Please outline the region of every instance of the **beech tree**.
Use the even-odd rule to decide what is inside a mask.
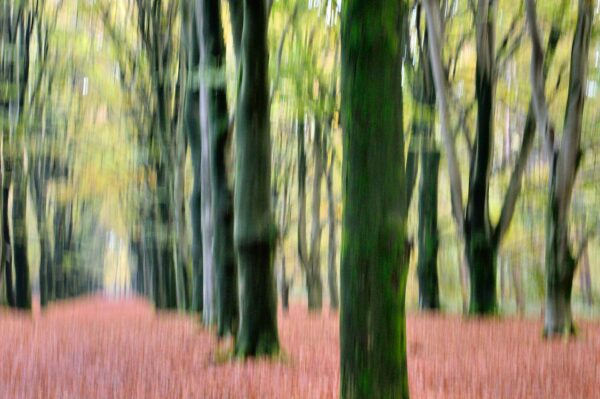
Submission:
[[[542,46],[537,22],[536,7],[533,0],[527,0],[527,15],[532,43],[531,77],[533,92],[533,102],[539,131],[544,138],[545,148],[550,165],[549,185],[546,232],[546,299],[544,317],[544,334],[547,336],[571,334],[575,332],[571,308],[571,297],[575,268],[583,251],[574,255],[569,244],[569,212],[582,151],[581,146],[582,124],[587,74],[587,67],[594,7],[592,0],[579,0],[578,5],[578,17],[571,52],[569,86],[561,144],[555,143],[555,129],[549,113],[546,98],[544,64],[545,52]]]
[[[225,80],[223,79],[225,63],[225,47],[221,22],[220,2],[214,1],[200,0],[198,6],[201,41],[202,78],[211,80],[206,85],[207,89],[208,127],[210,133],[211,187],[214,227],[213,250],[216,278],[216,321],[218,336],[235,335],[237,328],[237,277],[233,241],[233,195],[228,186],[227,171],[226,167],[229,132],[229,120]]]
[[[270,181],[271,177],[271,154],[268,81],[267,10],[265,2],[261,0],[243,0],[243,30],[240,51],[240,67],[235,120],[235,141],[236,151],[234,201],[234,240],[238,264],[240,322],[236,342],[236,353],[242,357],[274,354],[280,349],[277,329],[276,296],[274,284],[273,262],[276,233],[272,218]]]
[[[408,397],[404,300],[408,267],[408,249],[406,245],[406,198],[403,127],[402,66],[403,35],[401,25],[407,12],[407,3],[393,0],[348,0],[343,2],[341,36],[341,83],[343,143],[343,193],[344,209],[342,227],[340,337],[341,353],[341,398],[387,397],[402,398]]]

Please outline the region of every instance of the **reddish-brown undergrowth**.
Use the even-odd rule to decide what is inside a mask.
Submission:
[[[293,307],[289,314],[280,316],[280,332],[284,355],[277,359],[241,362],[223,360],[223,348],[218,349],[214,335],[203,329],[191,318],[174,314],[156,314],[147,303],[137,300],[113,302],[99,298],[88,299],[55,305],[43,313],[32,316],[0,311],[0,398],[261,398],[336,398],[339,387],[339,345],[337,316],[326,311],[322,316],[308,315],[302,306]],[[509,319],[467,320],[453,316],[410,315],[408,319],[408,347],[410,390],[413,398],[597,398],[600,379],[600,324],[581,323],[579,338],[570,342],[541,340],[539,322]]]

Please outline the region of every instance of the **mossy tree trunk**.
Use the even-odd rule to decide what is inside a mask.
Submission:
[[[390,0],[348,0],[343,2],[341,35],[342,71],[341,86],[342,106],[341,110],[344,135],[343,180],[344,215],[342,232],[340,341],[341,347],[341,398],[407,398],[409,394],[406,357],[405,311],[404,305],[408,263],[406,240],[405,184],[402,97],[402,59],[403,39],[401,24],[408,7],[405,2]]]
[[[203,270],[202,229],[201,198],[201,160],[202,144],[200,134],[199,105],[200,99],[199,88],[197,80],[199,69],[200,59],[195,8],[192,1],[183,1],[182,21],[184,25],[182,29],[184,43],[186,50],[187,76],[184,112],[184,124],[187,135],[192,164],[193,186],[189,205],[192,231],[191,249],[192,255],[192,287],[191,310],[196,313],[201,313],[203,309]]]
[[[225,75],[225,47],[221,22],[220,2],[208,0],[201,0],[198,5],[200,32],[200,42],[203,76],[217,77],[208,83],[208,109],[211,161],[211,185],[214,226],[213,251],[216,280],[216,304],[215,308],[217,327],[218,336],[235,335],[238,326],[237,285],[237,276],[233,240],[233,195],[228,186],[227,175],[227,156],[229,128],[226,85],[218,77]]]
[[[240,79],[237,101],[235,139],[236,145],[234,219],[234,239],[238,262],[239,284],[240,323],[236,343],[236,353],[243,357],[274,354],[279,350],[275,285],[273,273],[273,259],[276,234],[272,218],[270,181],[271,177],[271,154],[268,82],[267,14],[265,1],[260,0],[244,0],[244,23],[240,53]]]

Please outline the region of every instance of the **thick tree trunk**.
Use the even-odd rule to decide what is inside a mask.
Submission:
[[[240,323],[236,344],[236,353],[242,357],[273,354],[279,351],[279,345],[277,326],[277,313],[273,271],[273,256],[276,235],[271,212],[271,153],[268,87],[268,62],[266,5],[264,1],[244,0],[244,25],[241,48],[241,70],[236,112],[236,122],[235,141],[236,146],[235,185],[235,246],[238,257],[240,313]]]
[[[474,229],[472,225],[470,230],[465,237],[466,247],[465,253],[470,274],[470,296],[469,313],[482,315],[487,314],[491,314],[497,311],[496,280],[496,270],[497,250],[495,244],[490,240],[482,229]]]
[[[489,218],[489,184],[493,155],[494,133],[494,116],[496,81],[495,52],[495,34],[496,0],[479,0],[476,19],[477,39],[476,89],[477,109],[477,128],[474,153],[470,169],[469,190],[465,228],[465,244],[466,258],[469,266],[471,287],[470,314],[489,314],[497,311],[496,289],[496,258],[497,248]]]
[[[237,287],[237,273],[235,261],[233,238],[233,195],[228,186],[227,171],[227,149],[229,128],[226,85],[215,82],[208,82],[208,109],[210,141],[211,177],[211,185],[214,228],[213,250],[216,280],[216,304],[215,308],[217,327],[217,332],[220,337],[231,335],[235,336],[238,324]],[[205,76],[211,76],[218,71],[224,73],[225,63],[225,47],[221,22],[220,2],[208,0],[200,1],[198,21],[201,28],[200,46],[202,63]]]
[[[342,12],[341,46],[342,52],[342,124],[344,131],[343,183],[344,203],[341,268],[342,303],[340,326],[341,362],[341,398],[409,398],[406,356],[405,310],[404,305],[408,263],[405,202],[406,198],[403,132],[401,57],[403,46],[401,22],[407,10],[406,3],[393,0],[346,0]]]

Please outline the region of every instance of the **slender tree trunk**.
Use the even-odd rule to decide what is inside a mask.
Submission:
[[[313,186],[311,204],[311,241],[307,272],[308,310],[320,311],[322,307],[322,294],[323,290],[322,286],[320,254],[321,240],[321,222],[320,218],[321,202],[321,193],[323,169],[323,153],[321,123],[317,120],[315,123],[315,127],[313,145],[313,155],[314,167]]]
[[[310,250],[307,237],[307,216],[306,203],[307,197],[306,186],[307,164],[305,145],[305,128],[303,116],[298,126],[297,152],[298,160],[298,255],[305,277],[308,301],[308,307],[310,311],[320,311],[322,307],[322,281],[320,273],[320,239],[321,235],[320,222],[320,207],[321,183],[323,170],[322,161],[321,128],[319,123],[315,123],[315,138],[313,143],[314,161],[315,165],[311,206],[312,220],[311,229]]]
[[[334,160],[335,158],[333,151],[330,163],[326,176],[326,183],[328,203],[328,283],[331,309],[336,310],[339,308],[339,300],[337,276],[337,241],[336,232],[337,224],[336,220],[335,201],[333,189]]]
[[[16,300],[13,282],[13,272],[12,249],[9,225],[9,196],[12,172],[8,168],[10,164],[6,163],[4,165],[3,181],[2,194],[3,198],[2,205],[2,233],[3,237],[2,260],[4,267],[7,304],[11,307],[16,306]]]
[[[236,344],[236,353],[242,357],[273,354],[279,350],[277,327],[276,299],[273,274],[273,263],[274,247],[276,235],[271,213],[271,153],[268,87],[268,77],[267,18],[265,1],[244,0],[244,24],[241,47],[241,70],[236,112],[236,122],[235,141],[236,146],[235,185],[235,246],[238,258],[240,311],[240,323]]]
[[[208,82],[208,107],[210,142],[212,208],[213,208],[214,232],[213,247],[216,281],[216,310],[217,332],[220,337],[231,335],[235,336],[238,324],[237,287],[237,273],[235,261],[233,238],[233,195],[228,186],[227,175],[227,148],[229,128],[226,85],[215,82]],[[198,19],[201,30],[200,46],[202,63],[205,75],[212,76],[217,73],[224,73],[225,63],[225,47],[221,22],[220,2],[208,0],[201,0],[199,9],[200,15]]]
[[[405,310],[404,306],[408,261],[405,202],[406,198],[402,100],[402,60],[403,38],[401,24],[407,11],[406,3],[393,0],[346,0],[342,10],[341,46],[342,52],[342,124],[344,131],[343,179],[344,203],[341,267],[342,304],[340,325],[341,363],[341,398],[405,398],[409,396],[406,356]]]
[[[174,264],[176,299],[177,309],[184,312],[188,307],[188,300],[186,294],[185,277],[188,259],[186,250],[187,246],[187,238],[185,220],[185,203],[184,199],[185,183],[185,155],[186,151],[184,126],[178,126],[176,129],[176,135],[175,142],[177,154],[175,162],[174,179],[174,189],[172,195],[175,233],[172,238],[171,242],[175,265]]]
[[[290,288],[288,280],[287,281],[286,260],[285,254],[284,252],[282,247],[280,251],[281,255],[281,263],[279,279],[279,286],[281,301],[282,310],[287,311],[289,308],[289,292]]]
[[[526,306],[521,275],[521,273],[517,265],[511,262],[510,261],[509,266],[511,275],[512,285],[513,285],[517,310],[519,315],[525,314]]]
[[[586,246],[583,251],[581,260],[580,261],[580,282],[584,303],[590,307],[594,306],[593,305],[593,295],[591,282],[590,263],[589,258],[588,247]]]
[[[201,154],[201,202],[203,270],[203,323],[210,326],[216,322],[215,306],[216,298],[215,283],[215,269],[213,249],[214,231],[215,226],[213,216],[211,176],[211,163],[209,121],[208,118],[208,86],[201,80],[200,87],[200,116]]]

